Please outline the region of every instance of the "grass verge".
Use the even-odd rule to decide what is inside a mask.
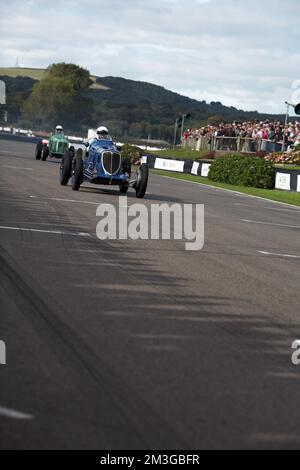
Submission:
[[[206,178],[194,175],[178,173],[172,173],[168,171],[160,170],[155,170],[151,169],[151,173],[163,176],[173,177],[172,178],[201,183],[206,185],[229,190],[236,191],[253,196],[257,196],[263,198],[271,200],[285,203],[293,205],[300,206],[300,193],[292,192],[281,190],[272,190],[249,187],[231,185],[229,184],[215,182],[211,181]]]
[[[36,68],[16,67],[0,67],[0,76],[8,76],[14,78],[18,76],[28,77],[36,80],[40,80],[46,76],[47,70],[45,69]],[[93,83],[90,88],[94,89],[109,90],[109,88],[96,82],[97,77],[92,75],[90,77]]]
[[[294,170],[300,170],[300,165],[286,164],[276,164],[274,165],[276,169],[286,169],[291,170],[289,169]]]
[[[28,77],[33,79],[38,80],[42,79],[45,75],[46,74],[46,70],[44,69],[20,67],[0,67],[0,75],[3,75],[11,77],[15,77],[19,76]]]

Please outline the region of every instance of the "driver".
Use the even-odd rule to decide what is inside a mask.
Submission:
[[[61,125],[57,125],[55,129],[55,133],[58,134],[62,134],[63,132],[63,127]]]
[[[110,141],[111,137],[108,130],[105,126],[99,126],[96,131],[96,137],[95,137],[88,142],[86,144],[87,148],[86,153],[89,163],[88,167],[90,171],[94,171],[96,164],[97,156],[95,153],[93,157],[90,157],[89,151],[89,147],[95,139],[96,140],[103,140]]]
[[[110,140],[110,138],[108,130],[105,126],[99,126],[96,131],[98,141],[99,140]]]

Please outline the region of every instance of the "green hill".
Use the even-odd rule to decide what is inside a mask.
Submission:
[[[14,78],[19,76],[26,77],[36,80],[39,80],[44,77],[46,71],[45,69],[33,68],[10,67],[0,67],[0,73],[2,76],[6,76]]]
[[[34,80],[41,80],[46,75],[47,71],[46,69],[35,68],[11,67],[0,67],[0,76],[6,76],[11,78],[24,77],[30,78]],[[91,87],[93,89],[107,89],[106,87],[97,82],[97,77],[92,75],[90,77],[94,83]]]
[[[196,127],[210,122],[258,119],[274,118],[283,119],[283,116],[275,116],[267,114],[262,114],[255,111],[249,112],[226,106],[219,102],[198,101],[170,91],[160,86],[144,82],[131,80],[119,77],[98,77],[90,75],[93,83],[86,95],[91,99],[92,108],[88,125],[76,122],[71,130],[85,132],[87,127],[98,126],[101,122],[110,127],[111,131],[116,137],[153,138],[172,141],[175,117],[182,113],[191,113],[191,118],[187,123],[188,127]],[[9,115],[9,120],[12,124],[27,125],[22,119],[21,111],[23,102],[28,98],[35,83],[43,78],[48,71],[44,69],[30,68],[0,68],[0,78],[6,82],[7,92],[7,108]]]

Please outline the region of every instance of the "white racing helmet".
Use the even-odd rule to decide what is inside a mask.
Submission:
[[[108,130],[105,126],[101,126],[97,128],[96,132],[98,139],[104,138],[108,138],[107,137],[109,133]]]
[[[64,128],[60,125],[57,125],[55,129],[56,131],[56,133],[62,133],[63,129]]]

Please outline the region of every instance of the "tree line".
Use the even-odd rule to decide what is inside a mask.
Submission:
[[[175,118],[182,113],[191,113],[191,118],[186,124],[190,127],[199,127],[208,123],[216,124],[222,121],[265,119],[273,116],[256,112],[247,112],[231,107],[224,106],[219,102],[208,103],[188,98],[172,92],[162,87],[144,82],[140,82],[117,77],[96,77],[96,83],[92,80],[89,71],[77,65],[68,63],[57,63],[49,66],[45,75],[40,81],[27,77],[19,76],[15,78],[0,76],[5,81],[7,90],[7,109],[10,123],[19,127],[28,127],[34,129],[51,130],[57,123],[61,123],[68,132],[75,132],[85,135],[88,128],[96,127],[102,124],[106,125],[114,136],[119,138],[152,139],[165,140],[171,142],[173,138]]]

